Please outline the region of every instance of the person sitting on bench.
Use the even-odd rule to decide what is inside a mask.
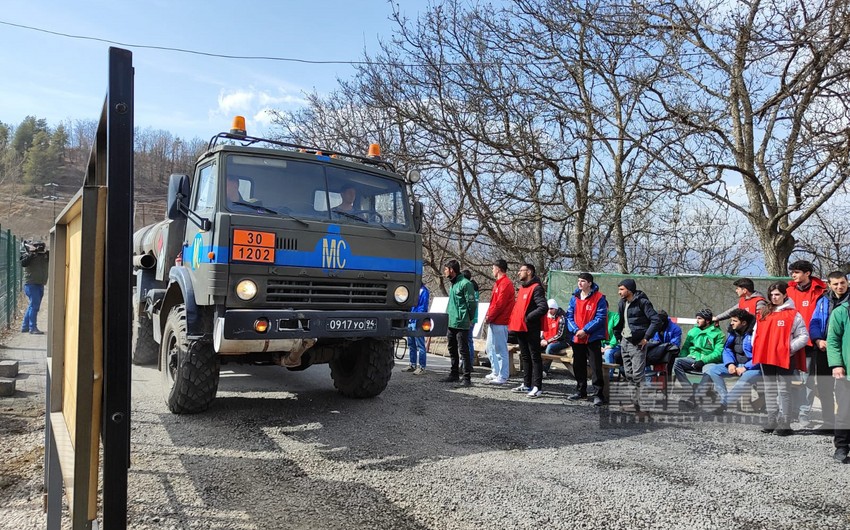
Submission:
[[[752,333],[756,318],[746,310],[738,308],[731,311],[730,330],[722,354],[722,363],[706,365],[704,369],[704,378],[710,378],[719,397],[720,404],[711,414],[720,415],[725,413],[729,404],[733,404],[761,379],[760,366],[752,362]],[[740,377],[731,390],[727,392],[725,377]]]
[[[691,385],[686,373],[695,373],[702,374],[705,365],[721,362],[725,336],[723,332],[716,323],[712,323],[712,313],[710,309],[702,309],[696,313],[696,326],[689,331],[681,348],[680,356],[674,361],[673,370],[676,380],[680,382],[683,387],[690,390],[691,398],[679,400],[683,408],[692,409],[696,407],[696,392],[697,388]]]

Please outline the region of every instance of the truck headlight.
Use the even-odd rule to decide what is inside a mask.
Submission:
[[[256,283],[251,280],[241,280],[237,285],[235,290],[238,297],[243,300],[251,300],[256,296],[258,291]]]
[[[400,304],[401,304],[407,301],[409,297],[409,291],[407,287],[403,286],[400,286],[395,289],[394,294],[395,301]]]

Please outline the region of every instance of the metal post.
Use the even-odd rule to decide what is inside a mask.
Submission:
[[[109,86],[104,111],[106,120],[106,183],[108,187],[106,219],[106,256],[104,300],[104,368],[103,437],[104,445],[103,480],[103,528],[123,530],[127,528],[127,476],[130,463],[130,378],[131,321],[130,306],[132,268],[133,180],[134,86],[133,78],[132,53],[127,50],[109,48]]]

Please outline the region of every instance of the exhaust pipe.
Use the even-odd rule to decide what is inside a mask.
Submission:
[[[151,254],[147,254],[137,255],[133,257],[133,263],[134,267],[142,269],[153,269],[156,265],[156,258]]]

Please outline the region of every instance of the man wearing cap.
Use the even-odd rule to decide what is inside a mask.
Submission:
[[[624,376],[629,385],[631,405],[625,408],[640,412],[640,387],[643,380],[646,361],[646,353],[645,346],[647,342],[657,331],[659,324],[659,318],[651,302],[643,292],[637,290],[635,279],[628,278],[621,281],[618,285],[618,293],[620,300],[618,309],[619,320],[614,329],[615,335],[621,346]]]
[[[553,355],[569,346],[569,341],[570,335],[566,321],[566,314],[564,310],[560,308],[555,298],[547,300],[548,310],[541,323],[541,347],[546,349],[543,353]],[[543,372],[548,371],[551,365],[551,361],[544,362]]]
[[[607,336],[607,314],[608,306],[606,298],[600,291],[591,274],[584,271],[578,275],[577,288],[571,297],[567,314],[567,325],[572,334],[573,366],[577,382],[576,392],[567,398],[571,400],[578,400],[587,397],[587,366],[589,361],[592,374],[592,389],[591,396],[595,406],[604,405],[604,380],[602,366],[602,342]]]
[[[486,350],[491,363],[491,373],[487,377],[491,384],[501,385],[506,383],[510,375],[509,356],[507,347],[508,325],[515,300],[515,291],[513,283],[507,276],[507,262],[503,259],[498,259],[493,263],[492,270],[493,274],[496,279],[491,296],[489,307],[483,322],[489,325],[486,342]]]
[[[694,408],[696,389],[691,384],[686,373],[703,373],[703,368],[707,365],[721,362],[723,355],[725,336],[722,330],[712,322],[713,315],[710,309],[705,308],[696,313],[696,326],[689,331],[681,348],[680,355],[673,364],[673,370],[676,380],[680,382],[683,387],[690,390],[691,394],[690,400],[682,400],[684,408]]]

